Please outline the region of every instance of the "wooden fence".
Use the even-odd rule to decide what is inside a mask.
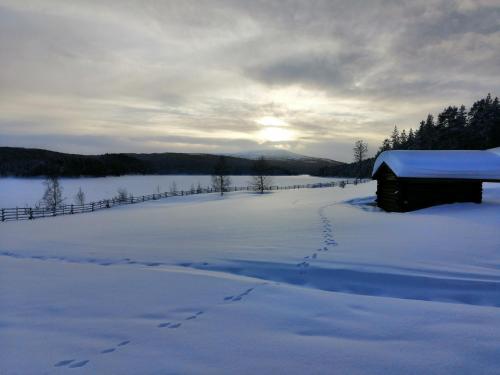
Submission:
[[[41,207],[27,207],[5,208],[0,209],[0,222],[19,220],[31,220],[39,218],[82,213],[92,212],[117,206],[133,204],[176,196],[183,196],[212,193],[220,193],[212,188],[202,188],[184,191],[168,192],[145,195],[137,197],[132,196],[120,198],[114,198],[78,205],[79,204],[61,205],[55,208]],[[342,187],[348,184],[354,184],[366,182],[371,180],[346,180],[324,183],[283,186],[270,186],[268,190],[274,191],[277,190],[286,190],[310,188],[321,188],[338,186]],[[226,189],[225,192],[250,191],[254,190],[251,186],[241,187],[234,186]]]

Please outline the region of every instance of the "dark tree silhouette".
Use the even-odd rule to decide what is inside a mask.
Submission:
[[[253,167],[254,176],[252,178],[251,186],[255,191],[259,191],[262,195],[265,190],[269,190],[272,183],[272,178],[268,175],[270,168],[264,157],[261,157],[255,161]]]
[[[85,194],[80,186],[79,189],[74,198],[75,204],[80,205],[84,205],[85,203]]]
[[[44,194],[41,201],[42,206],[50,209],[55,211],[59,206],[61,206],[64,200],[62,193],[63,189],[60,184],[59,180],[57,176],[48,176],[44,182],[45,188]]]
[[[356,163],[358,167],[358,173],[357,177],[360,178],[362,177],[362,171],[361,169],[363,161],[365,160],[368,149],[368,144],[361,140],[355,141],[355,145],[353,149],[354,153],[354,163]]]
[[[402,149],[431,150],[436,149],[487,149],[500,146],[500,105],[498,97],[492,98],[489,93],[486,97],[475,102],[467,113],[465,105],[457,106],[447,106],[435,119],[433,115],[429,114],[426,120],[421,122],[417,130],[410,129],[407,135],[404,129],[401,134],[395,126],[390,139],[390,149],[388,139],[384,141],[378,152],[389,150]]]
[[[499,99],[488,94],[486,97],[475,102],[468,112],[465,106],[461,105],[460,107],[450,106],[445,109],[435,117],[430,113],[425,120],[420,122],[419,126],[416,130],[400,131],[395,127],[390,137],[384,140],[376,156],[384,151],[401,149],[406,150],[465,149],[488,149],[500,146],[500,104]],[[321,168],[319,175],[326,176],[359,177],[361,163],[362,167],[362,176],[369,176],[373,167],[374,159],[367,159],[360,163],[356,161],[351,164]]]
[[[231,180],[229,176],[229,168],[225,156],[220,156],[217,161],[214,167],[214,171],[212,177],[212,185],[215,190],[220,193],[221,197],[227,191],[231,183]]]

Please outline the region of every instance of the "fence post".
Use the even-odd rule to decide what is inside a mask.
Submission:
[[[71,204],[70,213],[71,214],[73,214],[74,213],[73,208],[73,204]]]
[[[5,215],[4,210],[2,207],[1,214],[1,221],[4,222],[5,220]]]
[[[33,219],[33,215],[32,208],[29,208],[29,218],[30,220]]]

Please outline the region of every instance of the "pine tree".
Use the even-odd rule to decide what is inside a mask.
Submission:
[[[415,148],[415,136],[412,128],[411,127],[408,134],[407,143],[407,149],[411,149],[410,150]]]
[[[400,145],[400,149],[407,149],[407,138],[406,131],[403,129],[400,135],[399,139]]]
[[[387,137],[383,142],[380,148],[379,148],[377,156],[378,156],[378,154],[382,153],[382,152],[391,150],[391,143],[389,139]]]
[[[400,137],[399,132],[397,126],[395,126],[391,136],[391,146],[393,150],[395,150],[399,149],[400,145]]]
[[[475,102],[467,113],[466,106],[449,106],[437,115],[437,121],[430,113],[425,121],[421,121],[419,127],[415,132],[411,129],[406,137],[404,129],[400,134],[396,125],[390,138],[391,148],[396,149],[401,148],[431,150],[436,149],[486,149],[500,146],[500,102],[498,97],[492,98],[490,93],[486,97]],[[378,153],[389,149],[387,138],[380,148]]]

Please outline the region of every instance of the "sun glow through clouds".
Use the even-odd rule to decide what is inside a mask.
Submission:
[[[296,132],[288,128],[288,124],[284,121],[278,118],[274,117],[264,117],[257,120],[256,122],[263,127],[257,134],[260,142],[284,142],[291,141],[296,139]]]
[[[274,117],[265,117],[258,119],[256,122],[261,125],[266,126],[286,126],[287,124],[282,120],[278,118]]]

